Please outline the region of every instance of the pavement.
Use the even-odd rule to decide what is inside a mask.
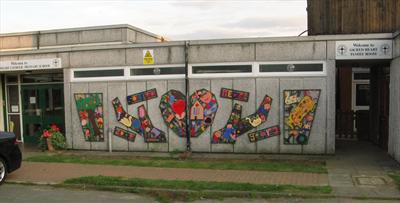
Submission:
[[[295,185],[318,186],[328,185],[328,178],[327,174],[309,173],[272,172],[256,171],[220,170],[202,169],[161,168],[151,167],[114,166],[110,165],[94,165],[80,164],[58,163],[48,163],[24,162],[21,168],[14,173],[11,173],[8,180],[16,182],[36,182],[52,184],[62,183],[65,179],[84,176],[95,176],[99,175],[106,176],[118,176],[130,178],[158,179],[169,180],[189,180],[204,181],[227,182],[263,184],[286,184]]]
[[[25,202],[34,203],[72,203],[107,203],[111,202],[116,203],[127,203],[129,202],[148,203],[159,202],[154,197],[141,195],[132,193],[119,193],[113,192],[75,189],[67,188],[69,189],[40,185],[30,186],[26,185],[10,184],[6,184],[0,187],[0,203],[27,203]],[[314,199],[304,198],[270,198],[266,199],[248,198],[244,199],[240,198],[208,199],[203,198],[192,202],[193,203],[244,203],[242,202],[251,203],[322,203],[320,202],[329,203],[377,203],[375,202],[384,203],[398,203],[398,200],[359,200],[347,198],[334,198],[324,199],[318,198]],[[15,192],[18,191],[18,195],[9,195],[17,193]]]
[[[111,176],[118,176],[130,178],[160,179],[171,180],[188,180],[245,183],[260,184],[282,184],[312,186],[323,186],[328,185],[333,188],[333,195],[339,198],[365,198],[382,199],[400,201],[400,193],[395,183],[386,173],[396,171],[400,171],[400,167],[398,163],[392,159],[383,151],[371,143],[350,141],[344,142],[339,141],[335,144],[337,148],[335,156],[261,155],[231,155],[193,154],[194,157],[203,157],[222,158],[226,159],[247,157],[257,159],[309,159],[326,160],[328,170],[328,174],[288,172],[248,171],[226,170],[196,169],[165,168],[99,165],[70,164],[66,163],[51,163],[23,162],[22,167],[15,172],[9,175],[7,182],[50,184],[62,183],[65,179],[84,176],[94,176],[98,175]],[[96,152],[78,151],[71,151],[76,155]],[[26,151],[24,156],[30,156],[39,153]],[[149,153],[150,156],[154,156],[154,153]]]
[[[400,171],[399,163],[390,157],[383,150],[368,142],[360,142],[351,141],[343,142],[337,141],[336,146],[336,152],[335,156],[327,160],[327,165],[329,180],[329,184],[333,189],[336,196],[355,196],[365,198],[372,198],[376,197],[381,198],[393,198],[400,199],[400,194],[399,189],[395,183],[387,174],[394,171]]]

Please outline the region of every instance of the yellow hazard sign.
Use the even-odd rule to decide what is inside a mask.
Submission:
[[[148,64],[154,64],[154,51],[152,50],[143,50],[143,64],[147,65]]]

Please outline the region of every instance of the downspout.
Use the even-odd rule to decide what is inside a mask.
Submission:
[[[36,47],[38,51],[40,48],[40,32],[39,30],[37,36],[36,34],[37,38],[37,47]]]
[[[185,119],[186,125],[186,150],[187,152],[191,152],[190,134],[190,130],[189,125],[190,124],[189,117],[189,95],[189,86],[188,67],[188,50],[190,45],[189,41],[185,41],[185,45],[184,49],[185,55],[184,54],[185,60],[185,85],[186,103],[186,121]]]

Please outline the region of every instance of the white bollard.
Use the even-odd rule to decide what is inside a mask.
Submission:
[[[112,153],[112,131],[111,133],[112,129],[109,128],[108,131],[108,138],[109,148],[109,152]]]

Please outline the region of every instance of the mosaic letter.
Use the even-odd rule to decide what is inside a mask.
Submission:
[[[216,113],[218,108],[218,104],[215,95],[210,91],[205,89],[201,89],[196,91],[191,95],[190,100],[190,128],[190,137],[196,137],[200,135],[213,123],[214,119]]]
[[[85,141],[91,141],[89,142],[96,141],[100,142],[104,141],[104,125],[103,110],[102,97],[102,93],[76,93],[74,95],[77,109],[79,117],[85,140]]]
[[[227,98],[229,99],[242,101],[247,102],[249,97],[249,92],[242,91],[230,89],[225,88],[221,88],[220,95],[221,98]]]
[[[180,137],[185,137],[186,135],[186,121],[185,123],[186,115],[186,98],[180,91],[174,90],[170,90],[164,94],[161,98],[160,104],[159,107],[163,118],[168,127],[173,131]]]
[[[320,94],[320,90],[285,90],[284,93],[284,108],[285,112],[284,117],[285,128],[284,129],[284,144],[307,144],[309,139],[311,129],[315,115],[315,111],[317,107]]]
[[[281,134],[279,125],[274,126],[270,127],[254,132],[248,133],[249,141],[251,142],[255,142],[266,139],[271,137],[278,136]]]
[[[136,134],[133,132],[131,132],[116,126],[114,129],[113,134],[118,137],[122,138],[128,141],[133,142],[135,141]]]
[[[241,118],[241,110],[242,108],[240,104],[235,104],[230,117],[225,127],[214,132],[213,135],[212,143],[235,143],[238,136],[242,135],[252,129],[257,127],[266,121],[271,107],[272,98],[267,95],[266,94],[256,113],[250,115],[244,118]]]
[[[149,143],[160,142],[166,142],[166,137],[164,132],[154,127],[153,126],[151,122],[145,109],[144,105],[142,105],[138,107],[138,111],[139,119],[134,117],[130,115],[124,110],[120,101],[117,96],[112,102],[116,115],[117,120],[122,124],[125,126],[130,128],[135,132],[143,136],[145,141],[145,142]]]
[[[137,103],[148,100],[152,99],[157,97],[157,91],[158,90],[154,89],[156,88],[141,92],[131,95],[127,96],[127,100],[128,104],[129,105]]]

